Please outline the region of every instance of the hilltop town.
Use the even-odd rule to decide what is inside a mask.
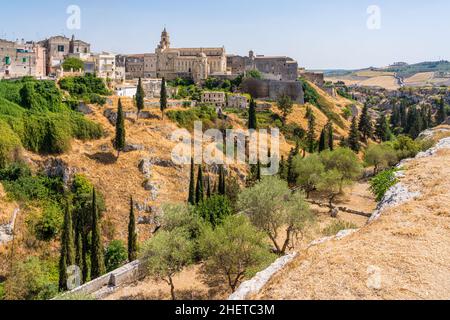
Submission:
[[[428,256],[433,248],[443,257],[447,246],[432,247],[447,240],[443,230],[448,230],[448,209],[434,203],[446,195],[446,181],[437,173],[449,171],[441,165],[448,157],[450,129],[450,89],[445,85],[418,85],[417,65],[412,72],[405,63],[395,63],[390,71],[372,70],[358,73],[332,74],[306,70],[288,56],[266,56],[250,51],[247,57],[227,53],[226,48],[175,48],[165,27],[153,53],[120,54],[91,52],[91,43],[58,35],[38,42],[0,40],[0,300],[90,299],[257,299],[408,298],[448,298],[448,283],[420,282],[420,273],[429,280],[448,259]],[[243,140],[220,138],[208,146],[223,157],[228,150],[242,150],[245,161],[224,163],[201,161],[178,164],[173,154],[180,144],[173,132],[195,134],[196,122],[215,133],[244,132]],[[365,285],[365,272],[369,266],[390,268],[394,263],[411,273],[410,281],[389,268],[390,282],[382,291],[379,284]],[[252,132],[259,132],[258,148],[274,132],[279,133],[278,144],[257,152],[257,161],[250,163]],[[411,249],[412,243],[424,259],[430,259],[430,272],[423,262],[408,270],[409,255],[399,262],[393,256]],[[378,77],[393,77],[397,86],[387,88],[365,80]],[[277,173],[263,176],[272,161],[277,163]],[[357,270],[358,276],[353,279],[346,271]],[[340,279],[349,283],[341,293]],[[425,228],[416,221],[429,218]],[[377,241],[383,242],[383,251],[377,251]],[[422,166],[432,173],[432,177],[420,171]],[[439,185],[438,192],[430,191],[431,185]],[[448,279],[448,267],[441,278]],[[187,148],[195,148],[190,139]],[[307,282],[298,279],[307,274]]]

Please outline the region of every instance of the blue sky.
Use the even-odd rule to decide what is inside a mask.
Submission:
[[[158,42],[162,28],[166,26],[171,35],[172,47],[225,46],[228,53],[247,54],[250,49],[258,54],[275,55],[288,55],[298,60],[301,66],[314,69],[360,68],[370,66],[385,66],[395,61],[418,62],[427,60],[450,59],[450,43],[449,39],[450,23],[450,0],[421,1],[417,0],[260,0],[229,0],[225,1],[211,0],[121,0],[23,0],[2,2],[2,13],[0,23],[0,38],[14,39],[19,38],[38,40],[54,34],[64,34],[68,36],[75,32],[75,36],[91,43],[94,51],[111,51],[119,53],[130,53],[153,52]],[[66,28],[66,9],[71,3],[81,7],[81,29],[73,31]],[[381,10],[381,30],[369,30],[366,23],[369,17],[367,7],[376,4]]]

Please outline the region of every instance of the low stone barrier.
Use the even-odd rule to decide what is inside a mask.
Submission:
[[[146,270],[145,265],[142,261],[136,260],[96,279],[89,282],[66,293],[62,296],[67,296],[81,294],[92,295],[97,298],[95,293],[108,288],[110,292],[121,286],[133,283],[144,278],[147,274]]]

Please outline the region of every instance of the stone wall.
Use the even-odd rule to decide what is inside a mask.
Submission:
[[[320,87],[323,87],[325,82],[324,79],[324,75],[323,73],[311,72],[305,71],[307,72],[301,72],[299,75],[309,81]]]
[[[95,298],[102,298],[104,294],[109,293],[120,287],[144,279],[147,273],[144,263],[139,260],[130,263],[105,275],[87,283],[68,292],[63,295],[76,295],[78,294],[91,295]]]
[[[295,102],[300,104],[304,104],[304,94],[302,86],[300,82],[294,81],[279,81],[263,80],[253,79],[249,78],[244,80],[241,86],[241,90],[245,93],[251,94],[254,98],[261,99],[267,99],[276,100],[280,95],[287,94]]]

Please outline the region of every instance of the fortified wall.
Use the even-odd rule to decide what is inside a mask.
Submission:
[[[296,81],[275,81],[269,80],[249,79],[245,79],[241,85],[241,91],[249,94],[258,99],[265,99],[276,100],[280,96],[284,94],[288,95],[293,101],[300,104],[304,104],[304,93],[303,88],[301,83]]]

